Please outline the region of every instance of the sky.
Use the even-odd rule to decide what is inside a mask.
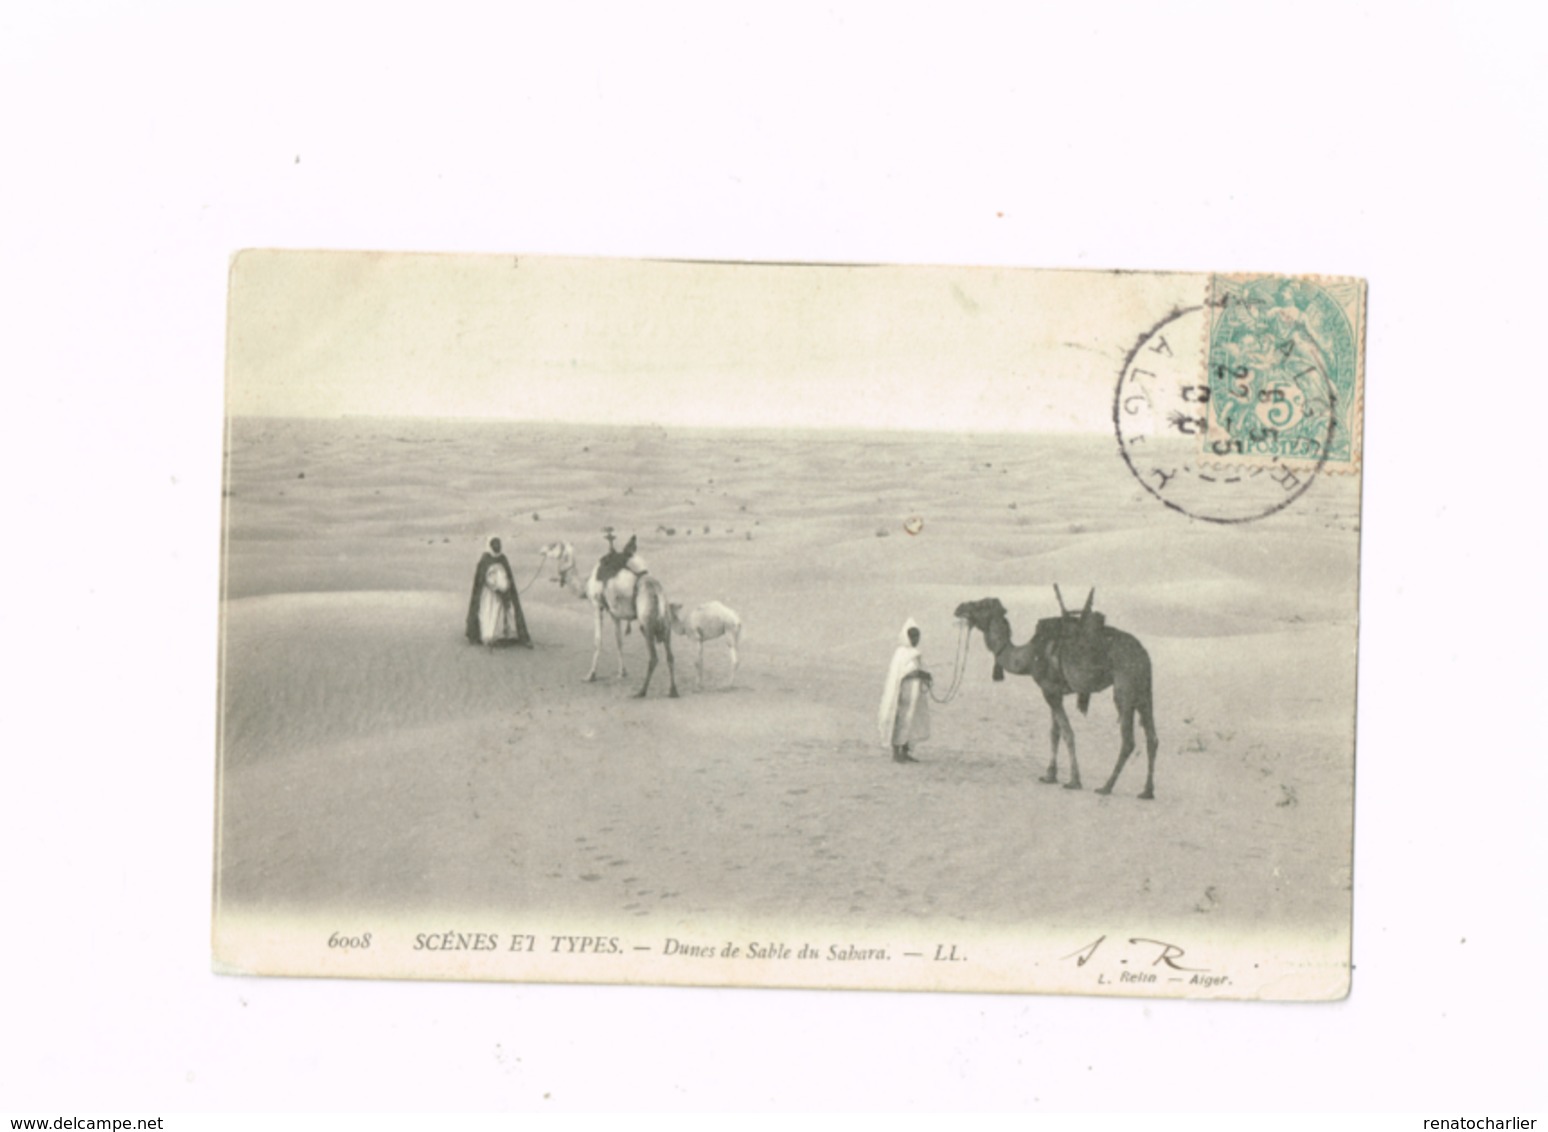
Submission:
[[[419,416],[722,427],[814,427],[991,431],[1101,431],[1111,427],[1112,389],[1125,354],[1140,334],[1175,307],[1200,301],[1204,276],[994,268],[733,264],[492,256],[252,250],[238,254],[231,265],[228,320],[227,409],[232,416]]]

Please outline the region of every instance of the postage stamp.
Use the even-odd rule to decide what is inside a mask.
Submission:
[[[233,974],[1049,993],[1303,1000],[1339,998],[1349,987],[1360,482],[1361,283],[1201,274],[250,251],[232,262],[228,319],[213,947],[216,970]]]
[[[1364,286],[1362,281],[1261,275],[1215,275],[1211,277],[1206,364],[1209,376],[1208,425],[1202,440],[1208,454],[1229,462],[1344,471],[1359,467],[1363,397]]]

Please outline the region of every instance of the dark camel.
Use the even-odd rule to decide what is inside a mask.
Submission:
[[[994,680],[1002,680],[1004,672],[1033,676],[1052,712],[1052,757],[1042,783],[1058,782],[1057,761],[1061,733],[1069,749],[1070,776],[1066,789],[1082,788],[1072,725],[1063,705],[1064,696],[1075,693],[1084,714],[1091,695],[1112,686],[1121,727],[1122,743],[1115,768],[1099,794],[1109,795],[1135,747],[1134,719],[1137,714],[1146,734],[1148,762],[1146,783],[1140,799],[1154,799],[1153,776],[1158,742],[1153,713],[1151,661],[1143,645],[1130,634],[1104,625],[1100,614],[1092,613],[1093,589],[1082,612],[1039,621],[1031,641],[1018,647],[1011,643],[1012,631],[1003,604],[994,597],[959,604],[954,615],[983,633],[987,647],[995,658]]]

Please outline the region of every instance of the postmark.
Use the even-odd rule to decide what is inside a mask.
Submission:
[[[1123,363],[1114,397],[1113,421],[1121,455],[1134,477],[1150,495],[1174,511],[1210,523],[1244,523],[1272,516],[1305,495],[1320,474],[1330,471],[1358,472],[1362,372],[1359,364],[1363,287],[1359,280],[1314,280],[1281,276],[1213,276],[1205,303],[1174,310],[1141,334]]]
[[[1124,363],[1115,393],[1113,419],[1122,457],[1138,483],[1161,504],[1188,517],[1214,523],[1242,523],[1264,518],[1286,508],[1310,489],[1321,464],[1295,469],[1271,458],[1264,465],[1222,466],[1203,446],[1209,435],[1211,387],[1201,364],[1201,340],[1207,321],[1203,305],[1174,311],[1140,336]]]

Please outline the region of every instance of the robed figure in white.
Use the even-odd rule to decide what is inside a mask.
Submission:
[[[894,761],[902,763],[917,762],[911,755],[911,744],[929,738],[929,687],[933,679],[923,667],[919,644],[921,633],[917,624],[911,617],[903,626],[890,666],[880,705],[878,725],[881,742],[892,750]]]

